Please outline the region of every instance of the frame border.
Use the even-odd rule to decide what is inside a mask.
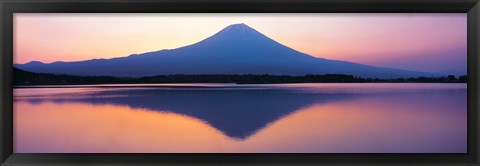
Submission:
[[[276,164],[291,165],[304,164],[302,165],[324,164],[334,165],[343,164],[368,165],[393,163],[397,164],[468,165],[480,165],[479,146],[478,142],[480,135],[478,130],[480,117],[478,108],[480,89],[479,75],[480,35],[480,0],[296,0],[233,0],[229,1],[221,0],[89,0],[0,0],[1,36],[0,48],[1,52],[0,91],[1,96],[0,101],[0,165],[15,165],[36,164],[45,165],[62,164],[116,164],[136,165],[165,164],[187,165],[200,164],[237,164],[272,165]],[[363,153],[353,154],[349,153],[291,154],[257,154],[253,153],[245,154],[108,154],[19,154],[13,153],[13,91],[12,87],[13,73],[13,13],[467,13],[468,67],[468,113],[468,150],[467,154],[442,153],[438,154],[406,153]]]

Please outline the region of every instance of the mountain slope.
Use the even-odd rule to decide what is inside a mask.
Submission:
[[[432,76],[433,74],[418,72],[395,69],[374,67],[355,63],[317,58],[300,52],[283,45],[271,39],[250,27],[244,24],[234,24],[225,28],[212,36],[197,43],[175,49],[158,51],[131,55],[126,57],[107,59],[98,59],[76,62],[57,62],[46,64],[39,62],[32,62],[25,64],[15,66],[21,69],[34,72],[77,75],[88,76],[100,76],[98,75],[129,77],[137,77],[157,75],[184,74],[262,74],[285,75],[328,74],[345,74],[366,77],[388,78],[426,76]]]

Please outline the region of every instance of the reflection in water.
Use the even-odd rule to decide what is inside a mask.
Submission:
[[[397,153],[409,152],[422,153],[466,153],[466,84],[295,84],[293,85],[262,85],[248,86],[222,85],[193,87],[189,86],[173,87],[168,86],[148,87],[141,86],[131,87],[85,87],[16,89],[14,108],[15,152],[20,153],[79,152],[102,153],[221,152],[271,152],[370,153],[392,152]]]

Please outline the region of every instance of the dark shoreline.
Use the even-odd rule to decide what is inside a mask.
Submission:
[[[20,86],[59,85],[88,85],[111,84],[165,84],[210,83],[252,84],[282,84],[305,83],[467,83],[467,76],[465,75],[458,77],[451,75],[439,77],[419,77],[387,79],[357,77],[350,75],[336,74],[314,75],[297,76],[281,75],[254,75],[250,74],[242,75],[225,75],[221,74],[209,75],[164,75],[136,78],[124,78],[105,76],[81,76],[61,75],[38,73],[30,72],[14,68],[14,78],[13,86]]]
[[[179,89],[184,88],[194,88],[198,89],[205,88],[213,89],[218,88],[229,88],[229,86],[223,86],[219,87],[215,86],[173,86],[166,85],[156,86],[143,86],[147,84],[143,84],[140,86],[128,86],[131,85],[136,85],[134,84],[123,84],[126,86],[109,86],[107,84],[57,84],[53,85],[26,85],[14,86],[13,89],[23,89],[44,88],[52,88],[56,89],[67,88],[83,88],[81,87],[90,88],[129,88],[133,87],[140,88],[150,88],[154,87],[171,88],[175,88]],[[384,82],[373,82],[369,83],[364,83],[367,84],[377,84],[386,83]],[[305,84],[303,83],[275,83],[278,84]],[[430,84],[445,84],[445,83],[439,82],[435,82],[431,83],[427,83]],[[231,84],[238,85],[255,85],[253,84],[237,84],[233,83]],[[448,84],[465,84],[467,83],[462,83],[456,82],[458,83],[447,83]],[[402,82],[405,83],[419,83],[417,82]],[[182,83],[167,83],[170,84],[184,84]],[[354,83],[340,83],[343,84],[356,84]],[[155,85],[157,83],[151,83],[151,85]],[[213,83],[206,83],[209,84],[215,84]],[[107,85],[107,86],[101,86],[103,85]],[[195,84],[197,83],[193,83],[191,84]],[[218,84],[222,84],[224,83],[220,83]],[[235,87],[237,86],[233,86],[231,87]]]

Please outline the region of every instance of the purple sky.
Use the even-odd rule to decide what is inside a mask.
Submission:
[[[32,61],[52,62],[57,61],[75,61],[102,58],[122,57],[133,54],[165,49],[177,48],[197,42],[210,36],[228,25],[238,23],[244,23],[275,40],[296,50],[318,57],[355,62],[370,65],[430,72],[438,72],[453,71],[457,74],[466,74],[467,40],[467,16],[463,13],[441,14],[432,13],[424,14],[394,14],[390,13],[380,14],[341,14],[240,14],[91,14],[18,13],[14,15],[14,56],[15,62],[20,64]]]

